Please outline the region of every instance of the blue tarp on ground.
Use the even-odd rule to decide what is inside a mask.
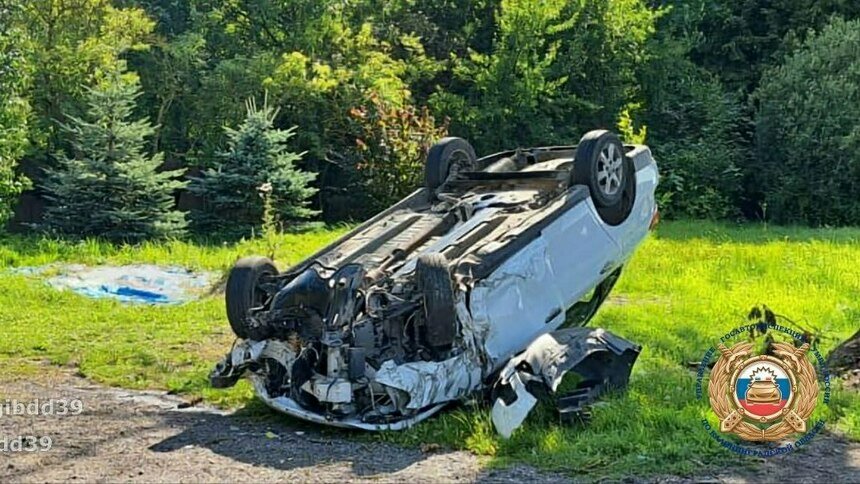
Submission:
[[[98,298],[112,298],[127,303],[162,304],[177,304],[196,299],[208,291],[218,279],[217,274],[209,272],[195,273],[179,267],[165,267],[153,265],[105,266],[91,267],[80,265],[50,265],[33,268],[19,268],[15,272],[31,275],[57,274],[47,278],[47,283],[56,289],[69,289],[87,297]]]

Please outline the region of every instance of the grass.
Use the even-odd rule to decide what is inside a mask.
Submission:
[[[744,316],[753,305],[766,304],[777,312],[821,331],[820,350],[826,355],[838,342],[854,333],[860,322],[860,230],[735,226],[701,222],[667,222],[641,247],[613,294],[613,301],[603,307],[591,326],[601,326],[644,346],[627,393],[611,397],[596,407],[588,426],[560,426],[550,409],[540,408],[509,441],[496,437],[486,407],[461,406],[406,432],[360,436],[410,445],[434,442],[491,456],[493,465],[521,462],[586,478],[677,474],[690,475],[706,468],[740,462],[738,457],[714,444],[698,423],[709,414],[707,404],[694,398],[695,375],[684,363],[696,360],[726,332],[744,323]],[[232,343],[220,296],[177,307],[130,307],[46,289],[38,280],[6,274],[0,277],[0,319],[6,332],[0,343],[0,363],[24,379],[38,373],[38,361],[77,367],[85,376],[106,384],[136,388],[163,388],[201,397],[219,405],[242,406],[253,401],[247,384],[226,392],[209,389],[205,380],[211,365]],[[92,242],[77,244],[14,238],[0,242],[0,266],[23,266],[62,261],[92,264],[143,262],[177,264],[192,268],[225,271],[239,255],[269,251],[259,240],[229,246],[199,245],[177,242],[133,248],[116,248]],[[818,411],[830,428],[860,440],[860,396],[837,388],[830,406]],[[300,260],[344,231],[340,229],[281,236],[275,258],[285,265]]]
[[[4,366],[14,365],[16,372],[4,374],[3,378],[34,374],[34,367],[44,362],[75,368],[84,376],[105,384],[131,388],[158,388],[198,396],[218,405],[239,406],[253,398],[250,386],[242,384],[228,391],[217,391],[208,387],[207,376],[214,362],[228,352],[234,338],[225,319],[223,297],[217,295],[180,306],[153,307],[145,306],[126,306],[110,300],[93,300],[68,292],[50,290],[39,280],[6,272],[0,278],[0,322],[5,331],[0,346],[0,359]],[[288,266],[301,260],[344,233],[346,229],[339,228],[279,236],[276,243],[254,240],[232,244],[210,245],[176,241],[168,243],[118,247],[93,241],[70,243],[51,240],[14,237],[0,240],[0,267],[33,266],[57,262],[80,263],[88,265],[146,263],[177,265],[193,269],[226,272],[240,256],[252,254],[273,254],[280,265]]]

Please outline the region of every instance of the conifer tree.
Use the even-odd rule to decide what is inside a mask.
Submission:
[[[229,149],[219,154],[220,162],[217,166],[205,171],[202,177],[193,179],[189,190],[204,199],[204,208],[194,213],[195,224],[201,232],[216,231],[224,235],[243,236],[261,232],[265,220],[271,220],[281,228],[285,222],[306,219],[318,213],[308,207],[308,201],[318,190],[308,185],[317,177],[315,173],[303,171],[294,165],[302,155],[288,151],[287,141],[294,136],[295,128],[284,130],[274,128],[277,110],[269,107],[266,101],[260,109],[252,98],[246,102],[247,116],[237,129],[226,128]]]
[[[151,155],[146,152],[146,141],[155,131],[147,119],[131,120],[140,89],[137,79],[117,72],[109,75],[94,88],[87,90],[87,113],[80,118],[70,117],[63,129],[69,139],[72,153],[57,154],[58,167],[48,172],[44,185],[49,203],[45,216],[45,229],[60,235],[76,237],[101,237],[112,241],[137,242],[142,240],[181,236],[187,225],[183,213],[174,209],[174,192],[187,184],[179,179],[182,170],[158,171],[164,160],[161,153]]]

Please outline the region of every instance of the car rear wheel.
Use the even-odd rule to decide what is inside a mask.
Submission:
[[[239,260],[230,271],[227,282],[225,295],[228,320],[234,333],[241,338],[253,337],[255,332],[253,322],[250,318],[251,309],[263,306],[269,294],[260,286],[278,274],[278,270],[270,259],[263,257],[248,257]]]
[[[577,148],[572,177],[572,184],[587,186],[600,215],[604,222],[613,225],[621,224],[629,215],[635,200],[635,168],[631,159],[627,157],[623,145],[617,136],[609,131],[600,130],[587,133],[581,140]]]
[[[425,186],[433,193],[447,181],[449,177],[463,171],[473,171],[477,169],[477,157],[474,149],[469,142],[461,138],[449,137],[441,140],[432,146],[429,151],[425,168]]]

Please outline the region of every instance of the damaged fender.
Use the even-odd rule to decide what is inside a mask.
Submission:
[[[376,373],[375,381],[383,385],[403,391],[410,396],[405,408],[409,410],[418,410],[434,404],[452,401],[470,393],[481,384],[481,368],[475,363],[475,359],[466,352],[456,357],[440,362],[412,362],[397,366],[391,359],[385,362]]]
[[[492,419],[497,431],[507,439],[523,422],[538,401],[526,388],[528,382],[537,382],[554,394],[559,385],[568,372],[573,371],[583,378],[576,391],[585,391],[588,400],[580,399],[576,401],[577,408],[560,408],[560,412],[580,410],[582,406],[608,390],[626,388],[632,367],[642,348],[603,329],[583,328],[571,328],[557,331],[540,336],[522,353],[511,359],[501,372],[496,387],[500,396],[496,398],[492,410]]]

